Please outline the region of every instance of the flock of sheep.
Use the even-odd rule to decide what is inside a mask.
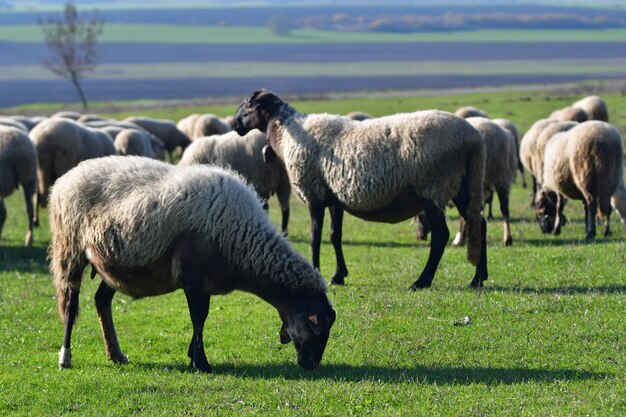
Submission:
[[[302,114],[269,90],[258,90],[243,101],[230,121],[214,115],[191,115],[176,123],[169,120],[134,117],[120,121],[66,111],[49,117],[0,116],[0,198],[4,198],[21,185],[24,191],[29,225],[24,244],[33,244],[33,227],[38,224],[38,207],[48,207],[51,231],[50,264],[65,332],[58,362],[62,368],[71,366],[71,335],[76,316],[83,271],[89,264],[102,279],[95,296],[107,357],[114,362],[128,362],[118,343],[111,312],[111,301],[116,291],[138,298],[184,289],[194,330],[188,351],[191,368],[204,372],[212,370],[204,352],[203,327],[208,314],[210,296],[241,290],[258,295],[277,309],[283,324],[279,334],[282,343],[294,342],[300,366],[312,370],[320,363],[335,317],[319,267],[322,224],[327,207],[331,218],[331,238],[337,265],[331,283],[342,284],[348,274],[342,248],[343,211],[366,220],[393,223],[416,217],[418,239],[431,235],[429,258],[411,290],[430,287],[450,236],[445,217],[446,206],[453,204],[462,219],[453,246],[467,244],[467,259],[477,267],[469,286],[480,287],[488,279],[485,204],[491,219],[493,195],[497,194],[504,222],[503,245],[513,244],[509,221],[509,195],[518,170],[524,176],[524,167],[532,174],[532,202],[542,231],[557,234],[567,221],[562,211],[567,198],[584,201],[587,240],[595,237],[597,216],[605,221],[604,236],[608,235],[612,207],[626,220],[626,196],[623,141],[619,131],[609,124],[607,106],[599,96],[590,96],[535,122],[522,139],[511,120],[490,118],[478,108],[463,107],[454,114],[436,110],[398,114],[377,118],[356,111],[348,115]],[[291,190],[308,206],[311,219],[312,265],[293,249],[287,239]],[[276,193],[283,214],[280,233],[267,217],[267,200]],[[4,203],[0,200],[0,234],[7,215]],[[171,163],[180,154],[178,166],[162,162],[167,151]]]

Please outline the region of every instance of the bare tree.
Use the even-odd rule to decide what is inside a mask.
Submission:
[[[75,87],[81,100],[84,109],[88,108],[87,100],[81,86],[80,81],[87,73],[95,70],[98,62],[99,52],[97,45],[97,41],[104,28],[103,20],[100,20],[97,8],[89,19],[79,16],[76,6],[71,2],[67,2],[64,7],[63,16],[48,18],[45,22],[39,17],[38,22],[42,29],[50,54],[43,62],[43,66],[58,75],[69,80]]]

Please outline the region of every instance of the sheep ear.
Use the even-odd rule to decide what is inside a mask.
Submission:
[[[318,317],[316,314],[308,316],[308,318],[309,326],[315,335],[318,336],[321,334],[321,326],[319,322]]]
[[[283,322],[279,333],[280,337],[280,340],[281,344],[287,344],[291,342],[291,337],[290,337],[284,324]]]
[[[262,150],[263,159],[265,163],[273,163],[275,160],[277,155],[273,149],[270,145],[265,145]]]

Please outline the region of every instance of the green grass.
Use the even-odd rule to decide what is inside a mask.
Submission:
[[[449,75],[467,76],[478,75],[542,75],[613,74],[625,73],[626,59],[597,59],[592,61],[587,59],[566,59],[564,60],[512,60],[508,61],[488,60],[476,62],[456,61],[400,61],[344,63],[340,62],[311,63],[283,62],[213,62],[201,65],[193,62],[161,62],[134,64],[106,64],[98,66],[88,77],[94,79],[126,80],[131,79],[171,79],[223,77],[260,77],[270,75],[276,77],[305,77],[344,76],[348,74],[355,77],[392,76]],[[42,80],[57,79],[59,77],[40,65],[24,65],[22,66],[0,66],[0,80]]]
[[[268,28],[258,27],[232,27],[152,24],[127,24],[107,23],[100,40],[104,42],[192,43],[209,44],[215,43],[230,44],[273,44],[328,43],[362,42],[366,43],[379,42],[529,42],[587,42],[598,41],[621,42],[626,38],[626,29],[580,30],[487,30],[443,32],[389,33],[367,32],[341,32],[294,29],[289,36],[280,36],[272,34]],[[31,25],[0,25],[0,41],[27,42],[36,42],[44,40],[41,28],[36,24]]]
[[[612,237],[583,244],[584,229],[581,202],[571,202],[565,209],[570,221],[559,237],[542,236],[529,207],[529,191],[516,184],[511,198],[513,247],[504,249],[498,211],[488,230],[490,279],[481,293],[466,288],[474,269],[465,261],[465,250],[447,249],[432,288],[416,293],[405,291],[421,271],[428,253],[428,244],[414,240],[414,226],[408,222],[392,225],[368,223],[346,215],[344,231],[344,248],[350,274],[344,287],[331,287],[330,295],[338,314],[320,370],[310,373],[297,368],[293,346],[281,346],[278,339],[279,317],[271,306],[243,292],[213,298],[205,332],[206,351],[215,373],[203,376],[187,370],[186,348],[192,331],[182,292],[136,301],[117,294],[113,306],[121,346],[130,359],[130,365],[116,366],[106,361],[93,300],[98,281],[84,278],[81,296],[81,315],[73,336],[73,369],[57,370],[56,365],[62,334],[46,259],[46,246],[50,238],[45,210],[32,248],[22,248],[25,231],[24,203],[19,192],[6,199],[9,213],[0,247],[0,327],[3,337],[0,359],[0,413],[4,415],[41,416],[72,415],[277,415],[380,416],[429,415],[620,416],[626,414],[626,353],[625,298],[626,230],[615,218]],[[555,97],[547,93],[503,93],[432,97],[386,98],[292,103],[300,110],[345,113],[356,108],[376,114],[435,107],[450,108],[471,103],[488,110],[495,117],[507,115],[521,127],[576,98],[571,96]],[[306,207],[293,200],[290,242],[308,257],[309,222]],[[626,97],[606,94],[614,124],[626,125]],[[331,277],[335,261],[325,227],[321,272]],[[473,319],[470,325],[458,328],[451,323],[467,315]],[[449,228],[456,231],[457,214],[449,209]],[[269,215],[278,223],[277,205],[272,199]],[[232,106],[206,108],[230,112]]]

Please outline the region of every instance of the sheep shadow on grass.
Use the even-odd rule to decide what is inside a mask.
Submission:
[[[495,285],[493,286],[485,287],[480,291],[489,292],[507,292],[524,294],[547,295],[576,295],[580,294],[584,295],[595,294],[595,293],[611,295],[616,294],[626,294],[626,285],[609,284],[595,287],[575,286],[569,286],[545,288],[521,287],[507,287]]]
[[[213,374],[218,375],[226,375],[239,378],[258,379],[268,379],[279,378],[287,380],[321,380],[355,382],[366,381],[378,381],[389,384],[412,383],[446,385],[465,385],[474,384],[497,385],[513,385],[531,382],[550,382],[574,380],[599,380],[614,376],[609,373],[600,373],[582,370],[569,369],[551,370],[514,367],[510,368],[496,367],[452,367],[448,366],[434,367],[425,366],[405,367],[391,367],[368,365],[360,366],[345,364],[322,364],[317,370],[310,372],[304,371],[295,364],[289,363],[283,363],[262,365],[252,364],[217,364],[213,362]],[[163,364],[141,362],[133,366],[151,371],[163,369]],[[181,363],[166,368],[188,373],[196,372]]]

